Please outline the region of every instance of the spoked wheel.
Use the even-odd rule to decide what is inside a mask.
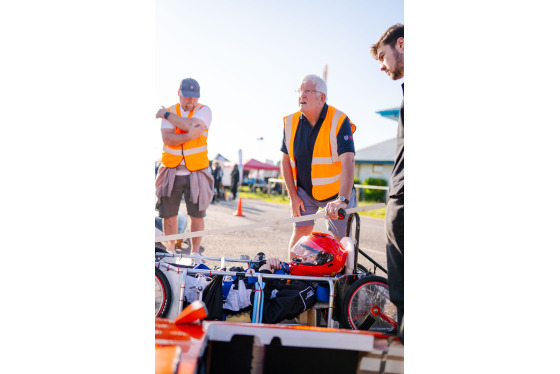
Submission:
[[[155,317],[165,317],[168,311],[171,304],[171,288],[169,283],[163,272],[156,267],[155,270]]]
[[[362,278],[354,282],[346,294],[344,299],[342,311],[343,317],[341,322],[344,327],[356,330],[377,331],[377,332],[388,333],[396,330],[397,324],[397,310],[395,305],[390,301],[386,278],[370,275]]]

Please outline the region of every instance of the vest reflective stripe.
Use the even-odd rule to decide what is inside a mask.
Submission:
[[[297,112],[284,118],[286,143],[290,159],[290,163],[292,171],[293,178],[297,189],[297,169],[293,151],[295,132],[297,131],[297,127],[299,123],[299,119],[301,115],[301,112]]]
[[[337,175],[333,177],[319,178],[312,178],[312,182],[314,186],[317,185],[326,185],[334,183],[340,180],[340,174]],[[331,194],[330,196],[326,196],[328,197],[332,196]],[[338,191],[334,192],[337,193]]]
[[[197,138],[176,146],[172,146],[164,144],[162,156],[162,163],[168,167],[176,167],[184,160],[186,168],[191,171],[201,170],[206,168],[209,166],[209,162],[207,154],[207,145],[208,129],[205,129],[202,135]],[[187,118],[190,118],[204,106],[203,104],[198,104],[194,109],[189,112]],[[181,111],[180,104],[175,104],[175,111],[177,116],[181,117]],[[174,133],[183,134],[186,132],[176,127]],[[171,112],[171,107],[166,109]]]
[[[327,114],[319,131],[313,152],[311,172],[311,177],[313,188],[312,193],[314,198],[318,200],[323,200],[338,194],[340,185],[341,163],[338,156],[336,135],[338,132],[342,123],[347,116],[332,106],[328,106]],[[330,159],[330,162],[324,162]]]
[[[167,148],[166,146],[163,146],[163,150],[168,153],[172,155],[181,156],[186,155],[190,155],[202,152],[207,150],[207,145],[196,148],[195,148],[184,150],[179,150]]]
[[[334,114],[333,118],[331,123],[335,123],[338,125],[334,126],[331,125],[330,138],[331,149],[333,150],[338,150],[337,134],[346,116],[341,112],[337,110]],[[338,153],[335,151],[333,157],[333,161],[338,161],[339,159]]]
[[[319,165],[326,164],[330,164],[335,161],[333,157],[313,157],[312,160],[312,165]]]
[[[338,194],[340,185],[341,173],[341,162],[337,151],[338,147],[337,136],[341,126],[347,116],[344,113],[331,106],[328,105],[327,114],[322,124],[314,146],[311,167],[311,179],[313,187],[312,194],[315,199],[320,200],[324,200]],[[297,171],[293,151],[295,135],[301,114],[301,112],[297,112],[284,118],[286,144],[288,149],[294,181],[297,181]],[[352,133],[357,128],[351,123]]]
[[[173,155],[182,156],[182,154],[183,154],[181,149],[174,149],[168,148],[168,147],[164,145],[163,148],[163,152],[169,153],[169,154]]]
[[[204,152],[205,151],[207,151],[207,145],[206,145],[195,148],[187,149],[183,151],[183,153],[185,156],[190,155],[192,155]]]

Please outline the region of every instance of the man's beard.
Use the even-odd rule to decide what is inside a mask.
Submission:
[[[396,62],[396,66],[394,70],[389,71],[389,75],[392,80],[397,80],[403,77],[404,75],[404,53],[400,53],[395,50],[394,51],[395,58]]]

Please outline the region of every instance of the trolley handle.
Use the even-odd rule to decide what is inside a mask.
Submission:
[[[342,208],[338,210],[338,219],[341,220],[345,219],[346,215],[346,211]]]

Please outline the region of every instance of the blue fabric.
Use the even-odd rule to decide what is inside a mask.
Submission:
[[[255,288],[252,315],[252,322],[255,323],[261,323],[262,321],[262,315],[264,306],[263,291],[265,286],[265,282],[263,280],[262,285],[262,290],[259,283],[257,280]],[[260,306],[260,312],[258,316],[257,317],[256,311],[257,313],[257,309],[256,307],[258,303]],[[260,298],[260,304],[259,301],[259,300]]]
[[[210,270],[212,270],[209,267],[203,264],[198,264],[193,268],[199,270],[201,269]]]
[[[222,285],[222,291],[223,299],[225,300],[227,297],[230,291],[233,284],[233,282],[236,278],[237,277],[233,277],[231,281],[224,281]]]
[[[329,291],[331,289],[327,286],[319,285],[316,290],[316,297],[318,301],[327,302],[329,301]]]
[[[315,126],[311,126],[309,122],[305,116],[301,115],[298,127],[294,140],[294,157],[296,162],[297,172],[297,187],[303,189],[310,195],[312,194],[311,167],[313,150],[317,137],[329,107],[325,104]],[[355,153],[352,131],[349,119],[347,115],[337,135],[338,151],[339,155],[349,152]],[[288,145],[285,144],[285,133],[283,136],[281,151],[288,155]],[[334,194],[336,195],[320,201],[330,201],[339,194]]]
[[[178,233],[181,234],[186,232],[187,220],[187,218],[184,213],[180,212],[179,212],[177,218],[178,216]],[[162,231],[163,231],[162,224],[162,218],[161,218],[156,215],[155,218],[155,227]]]

